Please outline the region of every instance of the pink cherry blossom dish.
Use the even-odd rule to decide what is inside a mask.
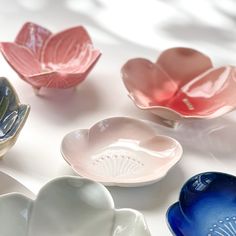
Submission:
[[[183,118],[197,118],[206,119],[215,118],[223,115],[228,112],[232,111],[236,105],[236,67],[230,66],[223,66],[214,68],[209,57],[198,51],[188,48],[170,48],[161,53],[159,57],[155,63],[143,58],[137,58],[129,60],[122,68],[123,81],[129,93],[129,96],[138,107],[145,110],[149,110],[170,123],[174,124]]]
[[[58,33],[54,34],[41,26],[30,22],[23,25],[14,42],[2,42],[0,48],[3,55],[9,64],[17,73],[21,78],[33,86],[35,89],[39,89],[43,87],[52,88],[68,88],[76,86],[83,81],[94,66],[98,60],[101,54],[100,51],[94,48],[90,37],[86,30],[83,26],[79,26],[67,29]]]
[[[176,165],[181,158],[183,152],[182,147],[179,142],[172,138],[167,136],[159,135],[151,124],[140,120],[124,117],[113,117],[101,121],[95,124],[90,129],[81,129],[71,132],[64,137],[61,146],[61,153],[65,160],[72,168],[79,175],[99,182],[109,186],[133,187],[151,184],[165,177],[169,170]]]

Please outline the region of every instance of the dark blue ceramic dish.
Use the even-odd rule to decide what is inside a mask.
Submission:
[[[28,116],[30,108],[28,105],[21,104],[16,93],[14,89],[6,78],[0,78],[0,158],[4,156],[5,154],[14,144],[15,143],[20,131],[24,125],[25,122]]]
[[[195,176],[188,180],[183,187],[180,193],[179,201],[170,207],[167,213],[167,219],[170,229],[175,236],[236,236],[236,177],[228,174],[213,172],[209,172],[205,173],[202,173]]]

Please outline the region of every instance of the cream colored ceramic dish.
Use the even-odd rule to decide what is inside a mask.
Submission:
[[[71,166],[75,172],[81,176],[94,180],[109,186],[115,185],[118,186],[138,186],[150,184],[159,180],[164,177],[167,173],[180,159],[182,155],[182,146],[175,140],[167,136],[157,135],[153,127],[145,122],[134,119],[123,117],[116,117],[103,120],[95,124],[89,129],[80,129],[67,134],[62,141],[61,150],[63,157]]]
[[[43,187],[34,201],[20,194],[9,194],[0,196],[0,222],[1,236],[91,236],[151,236],[144,219],[143,215],[137,211],[130,209],[115,209],[112,197],[105,187],[99,184],[89,180],[76,177],[61,177],[50,182]]]

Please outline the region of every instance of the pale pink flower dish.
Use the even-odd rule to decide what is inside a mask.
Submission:
[[[172,167],[174,167],[181,158],[183,151],[179,142],[172,138],[159,134],[150,123],[135,119],[124,117],[116,117],[103,120],[95,124],[89,129],[81,129],[71,132],[64,137],[61,146],[61,151],[64,158],[76,173],[82,176],[101,183],[108,186],[114,186],[133,187],[151,184],[158,181],[164,177]]]
[[[129,96],[138,107],[145,110],[149,110],[155,114],[161,117],[171,125],[175,125],[179,121],[184,118],[191,118],[206,119],[215,118],[233,110],[236,106],[236,68],[232,66],[225,66],[214,68],[209,57],[198,51],[188,48],[170,48],[161,53],[159,57],[155,63],[143,58],[137,58],[129,60],[122,68],[122,73],[123,81],[129,93]]]
[[[21,78],[30,84],[36,89],[40,89],[41,87],[54,88],[68,88],[76,86],[83,81],[94,66],[98,60],[101,54],[100,51],[94,48],[90,37],[86,30],[83,26],[79,26],[67,29],[61,32],[54,34],[41,26],[30,22],[23,25],[14,42],[2,42],[0,48],[4,57],[10,65],[17,73]]]

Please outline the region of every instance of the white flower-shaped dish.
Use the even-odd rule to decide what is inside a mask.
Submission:
[[[106,188],[100,184],[86,179],[75,177],[61,177],[50,182],[43,187],[34,201],[20,194],[14,193],[0,196],[0,229],[2,236],[92,236],[151,236],[142,214],[134,210],[128,209],[122,209],[116,210],[111,196]]]
[[[62,141],[61,150],[63,157],[71,166],[75,172],[81,176],[94,180],[108,186],[117,186],[132,187],[150,184],[159,180],[165,176],[170,169],[180,160],[183,151],[181,145],[175,140],[167,136],[157,135],[153,127],[145,122],[134,119],[123,117],[116,117],[103,120],[95,124],[89,129],[82,129],[74,131],[66,135]]]

